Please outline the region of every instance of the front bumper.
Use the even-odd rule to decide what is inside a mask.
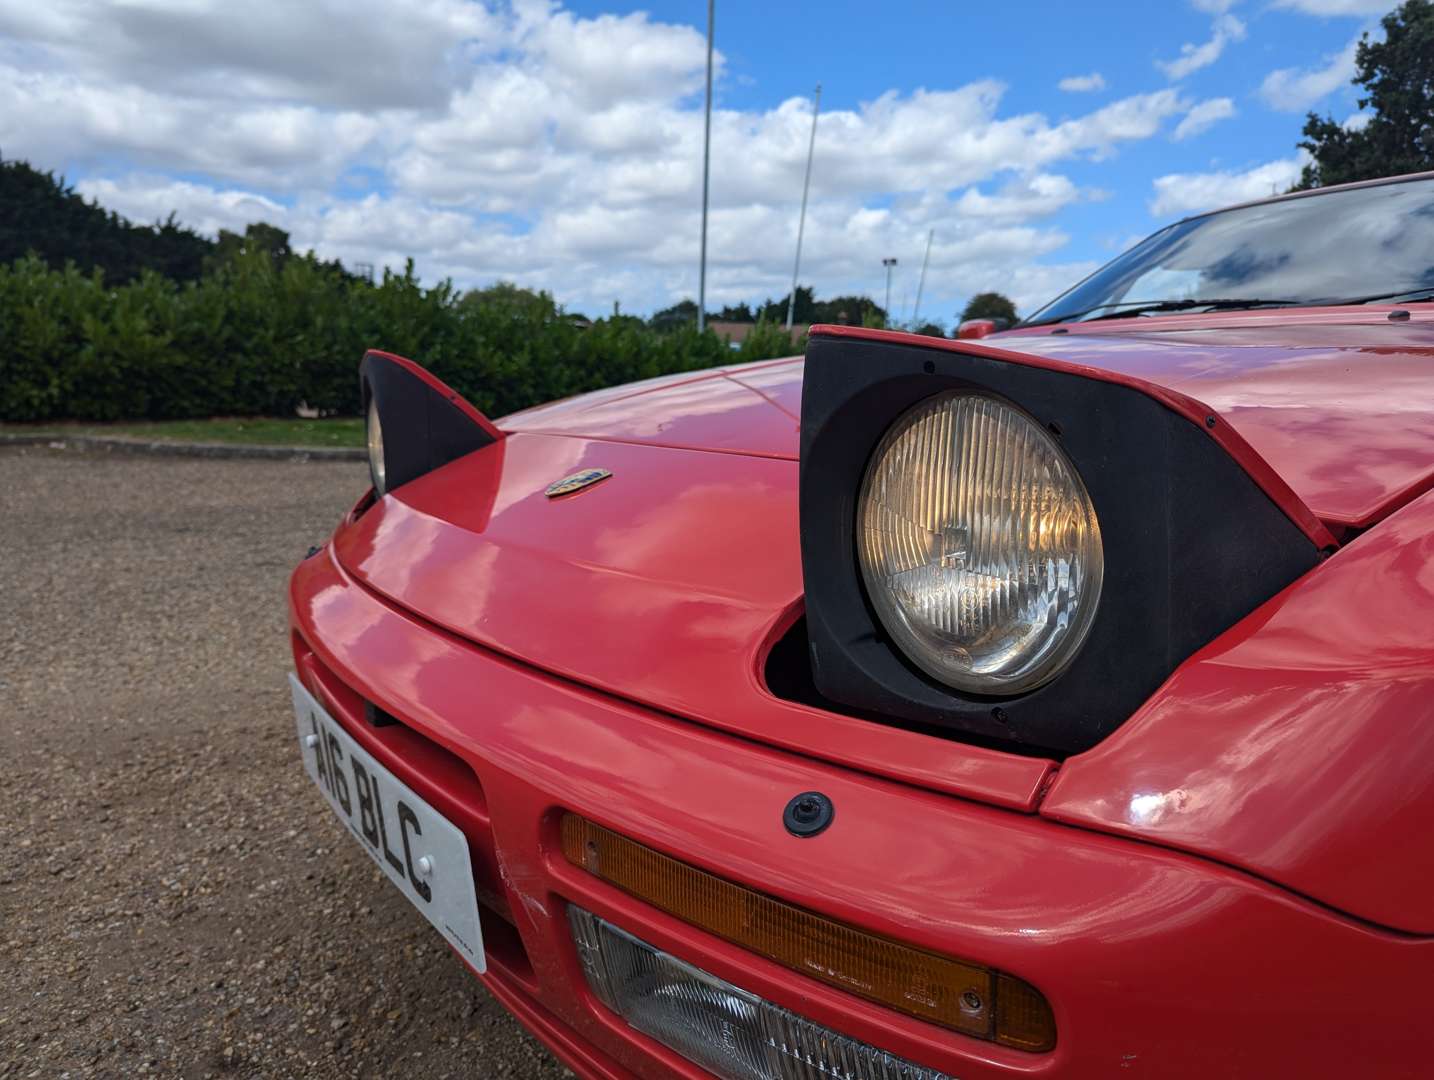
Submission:
[[[701,1072],[610,1014],[588,991],[568,928],[566,906],[572,902],[706,971],[835,1030],[958,1078],[1428,1075],[1422,1016],[1428,1009],[1431,943],[1365,927],[1246,875],[1201,860],[853,772],[726,735],[541,673],[445,633],[389,604],[349,578],[326,552],[301,564],[291,583],[293,642],[298,675],[368,750],[466,832],[471,847],[489,965],[484,984],[574,1070],[587,1077],[700,1077]],[[558,821],[568,810],[706,870],[828,916],[930,951],[1002,969],[1039,987],[1054,1008],[1059,1042],[1049,1054],[1013,1051],[913,1020],[788,971],[650,908],[567,863],[560,851]],[[793,793],[824,791],[838,808],[834,825],[816,837],[798,840],[783,829],[781,811]],[[362,719],[365,700],[402,723],[375,728]]]

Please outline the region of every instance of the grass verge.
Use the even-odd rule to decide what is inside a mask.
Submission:
[[[363,420],[356,418],[305,419],[301,418],[213,418],[215,419],[95,424],[72,423],[60,424],[0,424],[0,434],[44,434],[58,437],[82,435],[131,437],[141,439],[201,443],[359,448],[365,443]]]

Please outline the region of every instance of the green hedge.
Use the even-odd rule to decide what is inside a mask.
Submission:
[[[366,348],[387,349],[423,363],[492,417],[556,398],[659,375],[799,352],[776,325],[759,325],[739,351],[691,327],[661,333],[632,316],[603,319],[586,329],[574,326],[548,296],[498,290],[462,297],[447,281],[425,290],[411,273],[386,273],[380,284],[349,280],[311,258],[290,258],[279,266],[260,252],[238,258],[218,272],[183,286],[147,271],[129,285],[108,286],[100,273],[52,269],[30,256],[0,267],[0,421],[171,419],[234,415],[293,415],[301,403],[328,414],[353,415],[359,410],[357,364]]]

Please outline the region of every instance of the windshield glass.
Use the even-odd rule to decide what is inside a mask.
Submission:
[[[1291,302],[1306,304],[1357,300],[1377,295],[1394,295],[1434,288],[1434,178],[1339,191],[1224,211],[1180,222],[1154,234],[1030,317],[1026,323],[1063,321],[1117,314],[1123,306],[1168,303],[1197,309],[1199,300],[1223,301],[1226,305]]]

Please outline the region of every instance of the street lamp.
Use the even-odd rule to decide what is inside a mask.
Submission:
[[[885,308],[885,322],[890,323],[890,299],[891,289],[892,269],[898,262],[897,258],[893,257],[888,257],[882,259],[882,264],[886,269]]]
[[[819,83],[815,89],[812,122],[800,215],[793,275],[786,320],[786,329],[790,334],[793,324],[795,299],[800,263],[804,226],[812,168],[816,130],[820,104],[821,88]]]
[[[715,0],[709,0],[708,7],[707,45],[702,200],[701,238],[697,327],[699,334],[705,330],[705,296],[707,253],[709,189],[710,167],[710,147],[714,29],[715,23]]]
[[[912,310],[911,318],[913,327],[917,323],[919,315],[919,309],[924,289],[924,285],[932,243],[934,238],[934,227],[928,231],[928,238],[919,279],[915,303]]]

